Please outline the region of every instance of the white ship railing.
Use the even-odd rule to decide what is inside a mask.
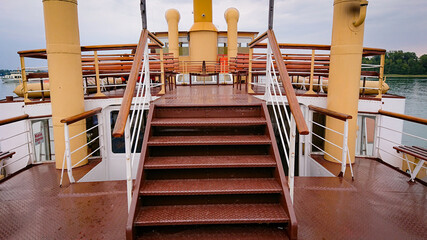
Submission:
[[[144,55],[144,59],[140,77],[137,83],[137,91],[136,96],[134,99],[134,105],[133,110],[130,115],[130,117],[126,123],[124,134],[125,138],[126,173],[127,189],[128,209],[129,211],[131,205],[132,197],[132,188],[133,184],[132,179],[132,168],[135,158],[137,151],[137,147],[139,142],[141,130],[143,123],[143,118],[144,114],[145,106],[150,104],[151,100],[151,87],[152,85],[150,77],[149,60],[148,45],[148,41],[145,46]],[[131,133],[130,125],[133,128]]]
[[[313,152],[313,147],[318,152],[333,159],[341,164],[341,171],[339,176],[344,176],[346,168],[347,163],[348,163],[351,173],[353,179],[354,177],[350,156],[348,148],[348,122],[352,117],[348,115],[340,113],[323,108],[311,105],[307,106],[308,124],[310,132],[308,136],[308,140],[304,150],[304,151],[309,154],[305,154],[305,163],[306,161],[305,167],[307,167],[308,158]],[[328,127],[325,125],[320,123],[313,120],[313,114],[314,112],[330,117],[340,120],[344,123],[342,131],[338,131]],[[315,125],[321,128],[325,131],[329,131],[342,136],[342,141],[341,146],[328,140],[324,137],[318,134],[313,132],[313,126]],[[340,151],[341,151],[341,158],[335,156],[330,152],[325,151],[323,147],[319,145],[314,143],[313,138],[314,137],[320,140],[319,142],[326,144],[327,143]]]
[[[5,172],[4,177],[7,177],[7,173],[3,170],[12,165],[25,162],[19,169],[15,169],[14,172],[18,171],[33,163],[34,157],[33,147],[33,143],[31,137],[31,130],[30,121],[27,120],[29,116],[27,115],[23,115],[17,117],[0,121],[0,131],[2,127],[12,128],[16,128],[21,130],[16,132],[12,135],[3,138],[3,132],[0,141],[0,152],[7,153],[16,153],[10,158],[1,160],[0,165],[0,176]],[[23,123],[26,126],[22,129],[22,126],[14,126],[14,125]]]
[[[397,130],[395,126],[396,121],[413,122],[425,130],[418,132],[425,135],[427,131],[427,119],[426,119],[380,110],[376,122],[375,147],[374,156],[380,159],[398,159],[402,161],[402,166],[396,166],[396,164],[391,164],[398,168],[406,171],[410,176],[410,180],[413,181],[420,176],[427,176],[427,168],[425,160],[408,156],[409,154],[398,151],[392,147],[402,146],[402,137],[406,136],[412,140],[416,140],[417,147],[424,149],[424,152],[421,151],[417,153],[426,157],[427,147],[427,138],[415,134],[411,134],[403,131]],[[418,162],[411,160],[413,159],[418,159]],[[384,161],[386,162],[391,163],[391,161]],[[421,172],[424,171],[424,174]]]
[[[65,150],[62,163],[60,185],[62,187],[65,165],[66,162],[67,166],[67,173],[70,183],[76,182],[73,176],[72,169],[77,166],[85,160],[91,157],[96,153],[99,152],[99,156],[102,160],[105,151],[104,146],[104,136],[103,127],[104,123],[102,115],[102,108],[97,108],[78,115],[61,120],[64,126]],[[70,137],[69,130],[69,126],[75,123],[89,118],[97,115],[97,124],[82,132],[76,134]],[[84,144],[80,146],[76,146],[75,149],[71,149],[71,141],[83,135],[87,138],[88,133],[96,129],[98,130],[98,135]],[[94,150],[81,159],[80,159],[74,164],[72,164],[72,155],[77,152],[81,151],[91,144],[95,143],[97,141],[99,146]]]

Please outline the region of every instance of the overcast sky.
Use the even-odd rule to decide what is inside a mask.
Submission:
[[[368,10],[365,28],[365,46],[383,48],[390,50],[400,50],[416,52],[418,56],[427,53],[427,0],[370,0]],[[137,43],[141,27],[139,0],[79,0],[78,7],[81,45],[113,44],[122,43]],[[42,0],[0,0],[0,69],[17,69],[19,65],[19,58],[16,52],[20,50],[24,50],[45,48],[45,35],[44,30]],[[332,25],[333,0],[275,0],[275,8],[274,29],[279,42],[330,44]],[[267,20],[268,0],[213,0],[214,23],[219,30],[226,30],[226,23],[224,19],[224,11],[230,7],[235,7],[240,11],[239,30],[264,32],[267,28]],[[167,26],[164,14],[167,9],[174,8],[180,12],[181,18],[179,29],[185,31],[189,30],[193,21],[191,0],[147,0],[148,27],[150,31],[167,31]]]

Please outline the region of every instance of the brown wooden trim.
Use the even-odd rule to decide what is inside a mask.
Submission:
[[[6,119],[0,120],[0,126],[16,122],[23,120],[28,118],[30,116],[27,114],[23,114],[25,115],[22,115]]]
[[[278,46],[276,38],[272,29],[267,31],[268,39],[270,43],[274,57],[275,57],[280,76],[286,95],[290,109],[294,117],[299,134],[304,135],[308,135],[309,131],[305,121],[302,113],[297,99],[285,64],[282,59],[282,55]]]
[[[379,110],[378,112],[379,114],[387,116],[396,118],[413,122],[425,125],[427,125],[427,119],[418,117],[396,113],[383,110]]]
[[[339,119],[343,121],[345,121],[348,119],[352,119],[352,116],[350,115],[338,112],[324,108],[315,106],[313,105],[308,105],[309,109],[323,114],[334,118]]]
[[[113,137],[119,137],[123,136],[127,119],[129,114],[136,85],[138,79],[139,73],[139,69],[141,68],[142,60],[144,53],[145,49],[145,45],[148,39],[148,32],[145,28],[141,33],[140,39],[138,45],[135,55],[128,81],[120,109],[113,132]]]
[[[92,110],[86,111],[82,113],[60,120],[62,121],[59,122],[64,123],[71,124],[87,118],[93,116],[102,111],[102,109],[103,108],[99,107]]]
[[[154,34],[149,31],[148,32],[148,36],[153,43],[156,44],[159,48],[160,46],[160,48],[164,46],[163,42],[158,39]]]
[[[253,48],[254,46],[258,44],[262,41],[266,39],[268,34],[266,33],[268,32],[264,32],[264,33],[260,35],[252,41],[250,42],[248,46],[250,47],[248,48]]]
[[[51,115],[42,115],[38,116],[31,116],[27,119],[34,119],[45,118],[49,118],[53,116]]]

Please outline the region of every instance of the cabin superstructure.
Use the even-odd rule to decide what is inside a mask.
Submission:
[[[388,88],[384,76],[385,49],[363,47],[364,21],[366,16],[367,0],[334,1],[333,35],[331,45],[279,43],[276,38],[273,26],[274,1],[270,1],[268,29],[263,33],[238,31],[239,11],[235,8],[226,9],[224,16],[228,31],[218,30],[213,23],[212,1],[194,0],[193,25],[188,31],[177,28],[181,17],[176,8],[165,11],[168,32],[150,32],[146,27],[146,1],[141,1],[143,27],[137,44],[80,46],[76,0],[44,0],[47,49],[20,51],[22,83],[15,91],[22,97],[0,101],[0,111],[5,112],[4,119],[0,121],[0,190],[12,197],[0,199],[8,211],[0,210],[0,216],[8,217],[10,209],[23,205],[25,210],[1,228],[0,232],[21,223],[33,202],[47,210],[39,215],[42,223],[57,213],[65,213],[47,229],[31,225],[5,234],[6,238],[21,237],[35,231],[37,238],[68,237],[126,239],[233,239],[392,238],[422,238],[427,236],[425,225],[425,193],[427,139],[415,136],[423,142],[420,146],[405,146],[402,141],[404,121],[426,126],[427,120],[404,115],[405,98],[387,93]],[[30,201],[22,202],[12,188],[27,191],[28,181],[38,182],[43,194],[26,195]],[[26,72],[26,58],[36,58],[48,62],[48,71]],[[381,65],[361,65],[362,57],[381,55]],[[50,175],[43,179],[42,172]],[[403,223],[411,218],[411,224]]]

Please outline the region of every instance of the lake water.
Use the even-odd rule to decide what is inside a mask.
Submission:
[[[427,78],[423,79],[409,78],[387,78],[387,82],[390,86],[389,93],[407,97],[406,104],[405,114],[425,118],[427,118]],[[405,122],[404,128],[404,132],[427,138],[427,132],[426,127],[419,124]],[[4,99],[6,95],[10,95],[17,96],[12,92],[18,84],[12,83],[4,83],[0,82],[0,99]],[[408,136],[404,136],[403,143],[407,145],[417,145],[427,147],[426,141],[420,141]]]

